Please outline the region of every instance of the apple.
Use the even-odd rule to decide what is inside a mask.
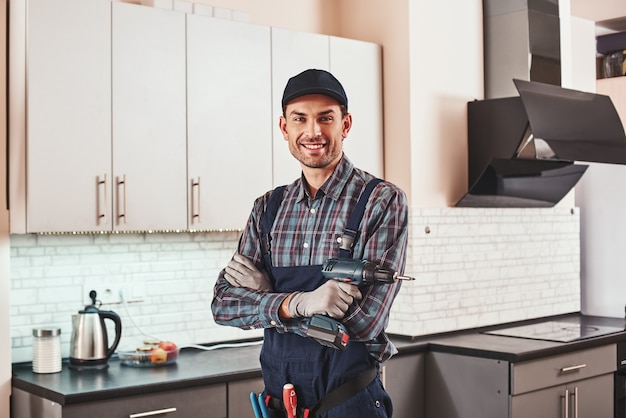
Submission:
[[[158,347],[163,349],[167,351],[175,351],[177,348],[176,344],[174,342],[168,341],[161,341],[158,343]]]
[[[150,352],[149,356],[151,363],[155,364],[159,364],[164,363],[168,360],[168,355],[167,351],[162,348],[158,347],[156,348],[155,348]]]
[[[176,359],[178,355],[178,349],[177,345],[173,342],[169,341],[161,341],[158,345],[157,347],[162,349],[166,351],[167,353],[167,361],[171,361]]]

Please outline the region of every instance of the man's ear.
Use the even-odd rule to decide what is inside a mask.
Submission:
[[[343,122],[342,131],[342,138],[344,139],[347,137],[352,125],[352,117],[350,113],[348,113],[344,118],[342,124]]]
[[[286,120],[284,116],[280,116],[278,124],[279,124],[279,128],[283,135],[284,140],[287,141],[288,139],[287,131],[287,127]]]

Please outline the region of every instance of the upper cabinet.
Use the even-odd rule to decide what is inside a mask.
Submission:
[[[113,2],[112,57],[112,130],[113,176],[112,181],[113,197],[114,229],[119,230],[187,229],[186,146],[186,59],[185,13]]]
[[[111,16],[109,0],[29,0],[26,14],[26,1],[11,1],[11,25],[9,107],[10,198],[11,232],[50,232],[86,229],[95,231],[111,229],[111,54],[110,39]]]
[[[243,228],[255,198],[278,185],[292,182],[300,173],[299,163],[291,156],[278,128],[282,92],[288,78],[308,68],[333,70],[346,88],[355,123],[345,148],[354,164],[382,177],[382,116],[380,52],[378,45],[315,34],[304,33],[109,0],[13,0],[10,9],[9,196],[11,233],[214,230]]]
[[[266,27],[196,15],[187,15],[187,26],[188,148],[189,198],[188,211],[190,229],[230,229],[243,228],[255,198],[272,188],[271,105],[272,101],[271,84],[271,67],[270,28]]]

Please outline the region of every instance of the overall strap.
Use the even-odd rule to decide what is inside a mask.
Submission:
[[[341,243],[339,252],[340,258],[352,258],[352,253],[354,244],[362,218],[363,217],[366,205],[373,190],[382,180],[378,178],[374,178],[367,184],[349,218],[345,229],[341,238]]]
[[[284,185],[274,189],[269,199],[261,221],[261,241],[263,258],[267,267],[271,266],[271,239],[270,232],[282,200],[286,186]]]

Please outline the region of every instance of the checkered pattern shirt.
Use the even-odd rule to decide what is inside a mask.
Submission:
[[[287,186],[271,232],[272,242],[271,256],[272,265],[278,267],[320,265],[327,259],[339,256],[340,239],[348,219],[366,184],[374,176],[354,167],[345,154],[331,176],[317,192],[315,198],[310,197],[304,176]],[[366,206],[364,215],[354,247],[353,257],[374,262],[382,266],[402,273],[404,269],[408,236],[408,207],[406,197],[403,191],[391,183],[381,182],[375,187]],[[215,285],[212,307],[215,321],[219,324],[233,326],[245,329],[276,328],[278,332],[288,332],[304,335],[306,319],[285,319],[279,317],[279,306],[288,293],[254,291],[248,288],[231,286],[224,278],[222,270]],[[363,341],[373,357],[379,361],[384,361],[397,352],[384,331],[388,323],[389,313],[393,301],[400,287],[400,282],[393,284],[361,287],[362,300],[355,300],[341,322],[347,327],[352,341]],[[258,268],[264,268],[261,244],[261,222],[271,191],[256,199],[246,226],[240,239],[238,252],[254,261]]]

